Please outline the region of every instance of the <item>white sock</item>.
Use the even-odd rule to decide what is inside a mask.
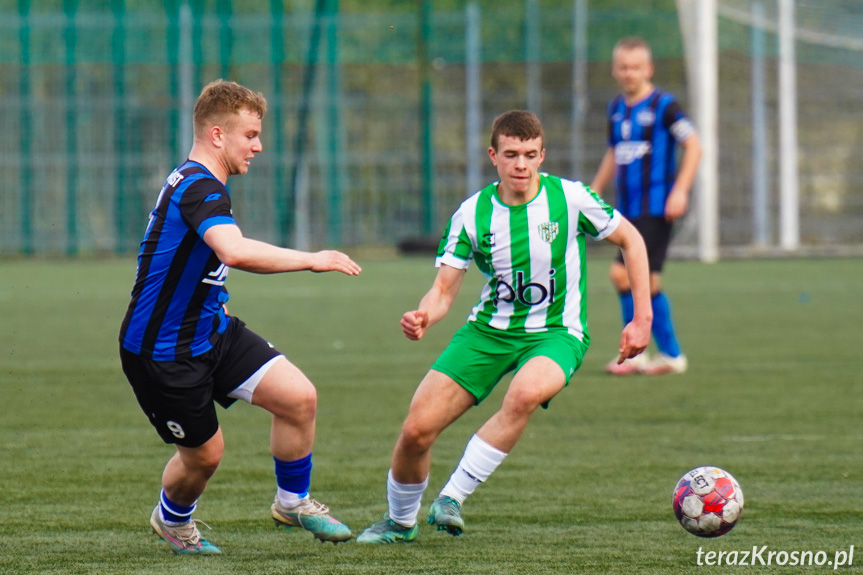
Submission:
[[[405,527],[411,527],[416,524],[417,518],[421,505],[422,496],[428,484],[428,477],[420,484],[402,484],[395,481],[392,474],[392,470],[389,469],[387,483],[387,494],[389,506],[389,517],[395,522]]]
[[[289,509],[295,507],[300,504],[303,500],[308,498],[308,492],[303,497],[302,495],[287,491],[281,488],[277,488],[277,497],[281,506]]]
[[[487,443],[475,434],[469,442],[465,450],[463,457],[447,483],[439,495],[451,497],[462,504],[466,497],[472,493],[480,484],[484,482],[503,461],[507,454],[499,450]]]

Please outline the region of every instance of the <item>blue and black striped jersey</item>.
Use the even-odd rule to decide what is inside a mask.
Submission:
[[[161,361],[171,361],[199,355],[209,350],[229,324],[222,305],[229,299],[224,285],[229,270],[202,239],[205,232],[216,224],[237,224],[232,216],[229,190],[201,164],[187,160],[170,174],[160,193],[141,244],[136,279],[119,337],[122,346],[129,351]]]
[[[682,143],[694,133],[694,128],[673,95],[655,89],[649,96],[632,106],[627,106],[625,99],[622,95],[613,99],[608,105],[608,145],[613,148],[616,164],[617,209],[626,217],[631,219],[643,216],[663,216],[668,195],[672,188],[676,175],[675,149],[677,143]]]

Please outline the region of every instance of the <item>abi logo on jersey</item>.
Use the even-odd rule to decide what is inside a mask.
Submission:
[[[517,301],[524,305],[532,307],[544,303],[548,298],[549,304],[554,303],[555,289],[555,278],[554,280],[555,269],[549,270],[549,283],[548,287],[536,282],[525,283],[525,273],[520,270],[515,273],[515,286],[511,285],[499,277],[495,290],[495,295],[494,302],[496,306],[498,300],[509,303],[513,303]]]

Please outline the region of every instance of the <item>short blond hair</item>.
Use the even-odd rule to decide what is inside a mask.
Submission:
[[[613,58],[619,49],[625,50],[644,49],[647,53],[649,61],[652,61],[652,52],[650,46],[647,41],[640,37],[626,37],[619,40],[615,45],[613,49]]]
[[[193,117],[194,131],[197,137],[203,136],[210,127],[218,125],[226,129],[230,128],[235,115],[244,110],[262,119],[267,110],[267,101],[260,92],[255,92],[234,82],[218,79],[204,87],[195,104]]]

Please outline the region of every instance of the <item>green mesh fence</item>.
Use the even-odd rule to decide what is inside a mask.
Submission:
[[[265,93],[271,109],[264,121],[264,153],[257,157],[248,175],[229,181],[238,220],[249,236],[281,244],[312,248],[327,245],[394,245],[408,236],[436,234],[460,201],[471,193],[467,174],[476,169],[483,183],[496,177],[484,151],[492,118],[507,109],[534,107],[547,127],[547,171],[589,182],[605,149],[605,104],[617,91],[608,71],[611,47],[623,35],[643,35],[652,45],[657,65],[656,84],[674,93],[689,110],[681,34],[673,2],[587,2],[586,113],[578,127],[573,123],[573,92],[575,5],[574,1],[477,2],[474,21],[465,2],[387,2],[378,12],[361,3],[332,0],[285,1],[175,0],[167,2],[116,0],[109,1],[0,1],[0,122],[6,137],[0,140],[0,254],[66,254],[135,251],[160,186],[170,169],[185,158],[190,140],[192,102],[204,84],[222,76]],[[853,2],[823,4],[810,0],[798,3],[798,20],[807,37],[798,39],[802,241],[809,246],[863,243],[860,163],[855,161],[863,123],[860,8]],[[751,2],[720,1],[721,245],[746,247],[753,243],[751,185]],[[769,26],[764,32],[771,176],[769,210],[776,211],[776,36]],[[470,101],[477,101],[480,147],[467,145],[478,128],[470,123]],[[696,243],[693,217],[678,237],[683,245]],[[585,145],[573,159],[572,130],[578,130]],[[770,1],[766,17],[775,22],[775,6]],[[769,242],[775,241],[775,227],[768,221]],[[478,84],[470,84],[469,71],[477,71]],[[478,47],[471,53],[471,33]]]

